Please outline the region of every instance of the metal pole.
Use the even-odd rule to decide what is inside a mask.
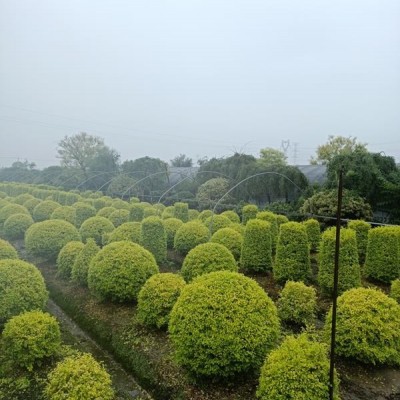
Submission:
[[[334,374],[335,352],[336,324],[337,307],[338,287],[339,258],[340,250],[340,237],[342,200],[343,186],[343,165],[339,171],[338,195],[337,202],[336,230],[335,256],[334,263],[334,277],[333,298],[332,313],[331,336],[330,361],[329,384],[329,399],[333,400],[334,384]]]

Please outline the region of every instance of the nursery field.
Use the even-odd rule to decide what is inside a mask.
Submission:
[[[209,210],[197,211],[180,202],[169,206],[142,202],[135,198],[124,201],[96,193],[63,192],[52,188],[7,183],[0,185],[0,320],[1,337],[0,399],[123,399],[134,398],[216,400],[328,399],[329,348],[335,236],[336,230],[307,215],[303,220],[290,221],[284,216],[249,205],[215,214]],[[337,354],[334,398],[343,400],[400,399],[400,226],[373,227],[361,219],[343,224],[340,237],[339,290],[336,350]],[[67,384],[72,379],[74,390]],[[77,369],[88,372],[74,374]],[[66,391],[70,397],[60,397]]]

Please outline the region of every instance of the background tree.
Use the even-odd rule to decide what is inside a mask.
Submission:
[[[270,166],[283,166],[287,165],[287,158],[283,151],[267,147],[260,150],[260,156],[259,160],[260,164],[267,167]]]
[[[193,165],[193,160],[185,155],[186,154],[181,154],[177,156],[170,160],[170,165],[174,167],[192,167]]]

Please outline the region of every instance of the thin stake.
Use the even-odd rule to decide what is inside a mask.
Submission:
[[[343,167],[341,167],[339,171],[338,195],[337,204],[336,229],[335,257],[334,264],[334,280],[333,297],[332,314],[331,337],[330,362],[329,385],[329,399],[333,400],[334,384],[334,374],[335,352],[336,324],[337,305],[338,289],[339,256],[340,252],[340,237],[342,200],[343,184]]]

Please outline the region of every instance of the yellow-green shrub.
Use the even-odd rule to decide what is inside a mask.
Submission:
[[[21,312],[44,308],[48,298],[48,293],[46,289],[43,277],[37,268],[33,265],[24,261],[15,259],[8,259],[4,260],[0,260],[0,325],[11,317],[20,314]]]
[[[296,222],[289,222],[281,225],[277,245],[275,263],[273,267],[274,278],[279,282],[290,280],[299,281],[303,281],[307,279],[311,273],[308,239],[308,238],[305,226],[303,224]]]
[[[180,202],[176,202],[175,204],[174,202],[174,217],[183,221],[181,222],[188,222],[189,218],[188,216],[188,212],[189,208],[187,203]]]
[[[396,365],[400,365],[400,306],[397,302],[378,290],[370,288],[356,288],[347,291],[337,298],[336,345],[336,355],[360,361],[364,363]],[[329,341],[331,329],[332,308],[327,315],[325,329],[325,337]]]
[[[70,206],[63,206],[56,208],[52,213],[49,219],[59,219],[64,220],[74,225],[76,225],[76,210],[74,207]]]
[[[264,360],[267,352],[274,347],[280,333],[280,327],[276,308],[272,301],[260,286],[253,280],[235,272],[219,271],[203,275],[184,287],[170,314],[169,331],[171,340],[174,346],[178,363],[183,366],[193,375],[205,377],[228,377],[259,369]]]
[[[58,363],[54,370],[48,376],[48,383],[45,389],[46,400],[64,400],[68,399],[85,400],[114,400],[114,392],[112,388],[111,378],[103,366],[96,361],[89,352],[84,354],[72,356],[66,358],[62,361]]]
[[[56,263],[58,274],[60,277],[67,279],[71,278],[72,267],[77,257],[81,251],[84,247],[83,243],[79,241],[71,241],[66,244],[61,250],[58,255]]]
[[[371,228],[371,225],[365,221],[361,220],[352,220],[347,223],[348,228],[355,230],[356,234],[359,257],[360,264],[364,264],[366,254],[368,239],[368,233]]]
[[[29,212],[32,216],[34,208],[40,203],[41,203],[41,200],[36,198],[32,198],[23,203],[23,205]]]
[[[2,337],[2,346],[5,356],[15,364],[28,370],[32,371],[35,365],[39,364],[45,359],[54,355],[59,351],[61,344],[61,335],[59,326],[57,320],[49,314],[41,311],[25,312],[11,318],[5,325]]]
[[[400,279],[397,279],[391,282],[390,294],[390,297],[394,299],[399,303],[400,303]]]
[[[257,206],[252,204],[247,205],[243,206],[242,211],[242,223],[245,224],[251,219],[255,219],[258,212],[259,211]]]
[[[141,203],[133,203],[135,204],[131,204],[130,211],[129,220],[135,222],[140,222],[143,220],[144,216],[144,205]]]
[[[181,220],[173,217],[169,217],[169,218],[163,220],[163,224],[166,232],[167,238],[167,248],[168,248],[172,249],[174,245],[174,241],[175,235],[177,231],[183,223]]]
[[[256,218],[259,219],[269,222],[271,225],[271,241],[272,253],[275,254],[278,237],[279,229],[277,217],[277,215],[270,211],[261,211],[256,214]]]
[[[226,217],[232,221],[230,222],[236,223],[240,223],[240,218],[238,214],[232,210],[227,210],[223,212],[220,214]]]
[[[216,232],[220,229],[229,227],[233,224],[231,220],[227,217],[221,214],[217,215],[216,213],[215,215],[208,217],[204,222],[205,225],[211,233],[212,234]]]
[[[281,224],[289,222],[289,219],[284,215],[278,214],[276,216],[277,218],[278,228]]]
[[[21,214],[30,215],[28,210],[23,206],[18,204],[8,204],[0,208],[0,225],[4,223],[11,215],[17,214]]]
[[[327,356],[328,350],[327,345],[310,340],[305,333],[297,337],[291,336],[286,337],[282,344],[268,355],[262,368],[257,391],[257,397],[262,400],[317,400],[328,399],[329,387],[329,376],[330,364]],[[333,399],[339,400],[338,380],[336,375],[334,382],[335,382],[334,396]]]
[[[115,208],[110,206],[105,206],[107,207],[102,208],[98,211],[96,215],[99,216],[107,218],[116,210]]]
[[[210,243],[204,243],[197,246],[189,251],[184,260],[182,266],[181,273],[186,282],[189,282],[198,276],[211,272],[225,270],[237,272],[238,268],[232,253],[222,244],[208,242]]]
[[[167,256],[167,236],[164,227],[163,223],[160,217],[156,216],[151,216],[143,219],[141,226],[141,245],[152,253],[159,264],[165,261]]]
[[[80,284],[85,286],[87,285],[88,273],[89,266],[91,261],[94,257],[101,249],[96,244],[93,238],[89,238],[86,243],[82,249],[76,257],[71,270],[71,276],[72,280]]]
[[[14,214],[7,218],[7,219],[4,223],[4,227],[3,231],[6,238],[10,240],[23,239],[26,231],[34,222],[31,216],[27,214]]]
[[[104,245],[112,242],[121,241],[131,241],[135,243],[140,244],[141,238],[141,222],[126,222],[121,225],[113,230],[108,236],[107,240],[102,242]]]
[[[150,216],[158,216],[159,213],[157,209],[152,206],[153,207],[148,207],[144,208],[143,218],[146,218]]]
[[[24,193],[15,197],[13,200],[14,203],[22,205],[27,201],[33,199],[35,197],[28,193]]]
[[[243,236],[235,230],[230,227],[228,228],[224,228],[220,229],[212,235],[210,241],[214,243],[218,243],[224,246],[231,252],[237,262],[240,258],[243,240]]]
[[[130,210],[130,206],[131,207],[129,203],[120,199],[114,199],[111,204],[111,206],[117,209],[121,209]]]
[[[50,219],[52,214],[55,210],[61,206],[59,203],[52,200],[45,200],[41,202],[33,209],[33,215],[32,215],[35,222],[39,222],[44,221]]]
[[[95,216],[89,218],[83,222],[79,230],[82,240],[82,241],[86,242],[88,238],[92,238],[96,243],[99,247],[102,243],[102,238],[104,233],[110,233],[115,229],[114,226],[110,220],[104,217]]]
[[[198,216],[198,219],[203,222],[208,218],[213,215],[213,212],[210,210],[204,210],[200,212]]]
[[[149,278],[145,283],[138,294],[137,313],[138,320],[143,324],[146,325],[159,328],[164,328],[168,325],[170,313],[181,292],[182,288],[185,286],[185,282],[181,276],[171,273],[157,273]]]
[[[3,259],[19,259],[17,251],[8,241],[1,239],[0,240],[0,260]]]
[[[174,218],[174,206],[168,206],[162,211],[161,218],[167,220],[165,219]],[[180,221],[182,222],[181,219]]]
[[[71,205],[76,209],[76,226],[79,228],[85,220],[96,215],[96,209],[92,206],[82,201],[79,201]]]
[[[129,210],[123,209],[117,209],[110,214],[108,218],[112,223],[115,227],[117,227],[129,221],[129,217],[130,213]]]
[[[104,247],[92,260],[89,267],[88,276],[88,285],[91,292],[102,300],[109,299],[113,301],[122,302],[132,301],[136,300],[138,294],[145,281],[151,276],[159,272],[154,256],[150,252],[139,245],[131,242],[122,241],[111,243]]]
[[[181,227],[179,227],[175,235],[174,242],[174,249],[183,255],[187,254],[190,250],[200,244],[209,241],[209,230],[205,226],[200,220],[194,220],[183,224]]]
[[[78,231],[75,226],[74,226],[68,222],[61,220],[48,220],[35,223],[28,228],[25,235],[25,246],[30,254],[52,260],[56,260],[59,252],[68,242],[75,240],[80,241],[80,236]]]
[[[189,221],[190,221],[198,219],[198,217],[200,213],[198,210],[194,209],[189,209],[188,211],[188,215]]]
[[[321,237],[320,223],[315,219],[311,218],[304,221],[303,220],[303,225],[305,226],[307,234],[308,240],[310,246],[310,250],[313,252],[317,251]]]

